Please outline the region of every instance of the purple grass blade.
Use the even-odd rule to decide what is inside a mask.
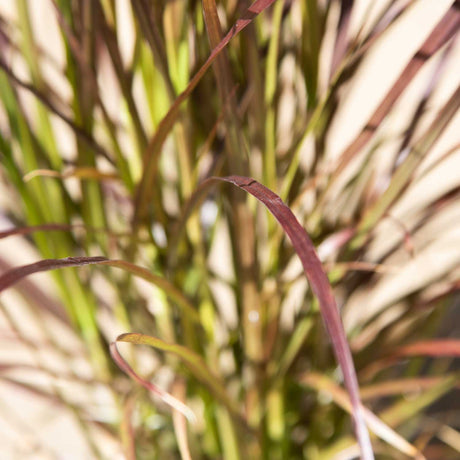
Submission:
[[[16,283],[23,278],[29,275],[40,272],[69,267],[77,267],[85,265],[96,264],[107,261],[108,259],[104,257],[67,257],[69,258],[57,259],[46,259],[30,264],[18,267],[7,272],[0,276],[0,292],[6,289]]]
[[[321,313],[332,343],[333,349],[343,373],[345,384],[349,394],[353,409],[354,430],[361,450],[362,459],[369,460],[374,458],[372,447],[368,431],[365,424],[360,400],[358,383],[354,364],[341,319],[329,281],[310,238],[288,206],[284,204],[280,197],[264,186],[251,178],[239,176],[230,176],[221,178],[211,178],[210,181],[220,180],[231,183],[248,192],[264,204],[278,221],[290,239],[302,263],[305,273],[313,291],[319,301]]]

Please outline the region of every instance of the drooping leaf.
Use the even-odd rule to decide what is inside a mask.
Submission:
[[[318,299],[323,320],[330,337],[335,355],[343,373],[345,384],[349,393],[353,409],[352,413],[355,431],[360,446],[363,459],[369,459],[374,458],[368,432],[364,423],[359,395],[358,383],[351,353],[330,284],[311,240],[290,209],[277,194],[251,178],[240,176],[229,176],[227,177],[213,177],[206,180],[199,186],[195,193],[190,199],[181,217],[181,221],[184,222],[195,206],[202,198],[208,188],[220,181],[228,182],[249,193],[262,202],[279,222],[290,239],[296,252],[301,260],[304,270],[313,292]]]
[[[70,257],[63,259],[45,259],[31,264],[20,266],[9,271],[0,276],[0,292],[10,287],[25,277],[35,273],[69,267],[77,267],[87,265],[102,263],[108,260],[104,257]]]
[[[167,343],[155,337],[137,333],[127,333],[117,337],[116,342],[126,342],[136,344],[148,345],[154,348],[177,356],[185,365],[190,372],[210,390],[220,403],[224,405],[234,416],[244,422],[244,418],[241,414],[236,404],[229,396],[223,384],[220,380],[218,376],[213,373],[208,367],[201,356],[189,349],[180,345]]]
[[[93,265],[97,264],[120,268],[155,285],[164,291],[166,295],[178,305],[184,314],[188,315],[189,319],[199,324],[199,317],[193,306],[180,291],[164,278],[154,274],[145,268],[120,260],[111,260],[104,257],[69,257],[62,259],[45,259],[37,262],[12,269],[0,276],[0,292],[15,284],[23,278],[29,275],[40,272],[70,267],[78,267],[86,265]]]
[[[118,366],[130,377],[151,392],[162,399],[167,405],[183,414],[188,420],[192,422],[196,421],[196,417],[193,412],[193,411],[180,401],[175,398],[169,393],[163,390],[156,385],[144,379],[138,375],[124,359],[119,352],[115,341],[110,345],[110,350],[112,357]]]

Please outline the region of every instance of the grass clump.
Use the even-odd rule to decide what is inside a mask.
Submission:
[[[2,327],[15,352],[2,345],[1,385],[12,402],[0,408],[17,433],[27,433],[31,443],[7,442],[8,453],[27,455],[38,448],[44,456],[65,456],[74,445],[76,458],[280,458],[457,458],[460,446],[452,403],[459,382],[455,361],[460,352],[454,308],[460,255],[455,242],[458,213],[458,137],[459,79],[454,69],[459,50],[455,37],[460,20],[456,2],[390,2],[386,5],[321,1],[190,2],[17,0],[1,7],[0,103],[1,273],[0,278]],[[18,393],[68,423],[68,439],[37,411],[27,424],[21,415]],[[215,180],[231,183],[210,189]]]

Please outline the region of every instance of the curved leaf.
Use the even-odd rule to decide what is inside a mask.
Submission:
[[[226,390],[223,384],[218,377],[209,369],[200,355],[181,345],[167,343],[155,337],[150,336],[138,333],[127,333],[117,337],[116,341],[137,344],[148,345],[158,350],[171,353],[179,358],[193,375],[206,386],[229,411],[233,415],[243,421],[245,421],[234,401],[230,399]]]
[[[110,346],[110,351],[114,360],[120,368],[122,370],[134,380],[151,392],[162,399],[167,405],[183,414],[189,421],[194,422],[196,421],[196,416],[186,405],[171,395],[152,383],[140,377],[129,365],[120,354],[116,345],[116,342],[112,342]]]
[[[45,259],[31,264],[25,265],[12,269],[0,276],[0,292],[15,284],[23,278],[29,275],[40,272],[69,267],[77,267],[85,265],[92,265],[96,264],[109,266],[122,269],[155,285],[164,291],[166,295],[180,307],[183,313],[187,315],[194,322],[199,323],[199,317],[197,312],[192,305],[181,292],[165,279],[152,273],[147,269],[125,261],[119,260],[111,260],[104,257],[69,257],[62,259]]]
[[[35,273],[69,267],[75,267],[106,262],[108,260],[104,257],[69,257],[62,259],[46,259],[30,264],[25,265],[12,269],[0,276],[0,292],[13,285],[25,277]]]
[[[249,193],[263,203],[278,221],[290,239],[301,261],[312,290],[319,301],[322,317],[331,340],[335,355],[344,375],[344,379],[352,404],[355,433],[361,449],[362,459],[370,459],[374,458],[368,432],[364,422],[359,395],[358,383],[351,353],[329,281],[310,238],[288,206],[281,199],[278,195],[252,178],[240,176],[229,176],[227,177],[213,177],[206,180],[200,185],[190,199],[181,217],[181,222],[184,222],[195,206],[199,203],[207,189],[218,181],[222,181],[230,183]]]

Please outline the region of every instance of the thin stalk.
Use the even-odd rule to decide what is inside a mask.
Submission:
[[[241,303],[244,340],[244,346],[248,372],[251,376],[247,391],[247,407],[249,422],[252,426],[258,426],[261,418],[260,383],[260,370],[257,365],[263,358],[262,315],[261,306],[257,288],[255,231],[254,226],[254,219],[246,205],[246,197],[232,190],[230,194],[233,216],[233,249],[235,258],[240,289],[239,296]],[[238,118],[235,101],[226,97],[232,93],[234,85],[232,81],[232,73],[227,51],[225,48],[217,58],[213,66],[223,107],[226,126],[226,144],[228,167],[231,172],[238,174],[244,174],[248,169],[246,148]],[[212,49],[216,48],[221,42],[223,36],[215,2],[214,0],[203,0],[203,9],[208,38]]]
[[[275,99],[275,95],[277,84],[277,71],[279,48],[280,33],[283,9],[285,4],[284,0],[275,3],[272,22],[272,32],[270,38],[265,73],[265,95],[264,95],[266,110],[265,131],[264,170],[264,184],[269,188],[276,191],[277,187],[276,156],[276,134]]]

